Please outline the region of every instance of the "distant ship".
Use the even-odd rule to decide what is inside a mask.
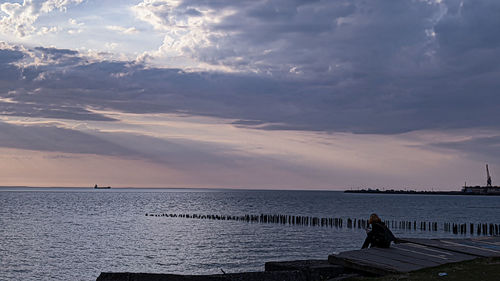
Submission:
[[[96,184],[95,183],[94,189],[109,189],[112,187],[109,186],[101,187]]]
[[[463,186],[461,191],[464,193],[478,195],[500,195],[500,186],[493,186],[491,176],[490,176],[488,164],[486,164],[487,183],[486,186],[467,186],[467,183]]]

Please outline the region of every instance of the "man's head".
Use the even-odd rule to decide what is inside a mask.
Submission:
[[[369,220],[369,224],[376,223],[380,223],[381,221],[381,220],[377,214],[373,213],[370,216]]]

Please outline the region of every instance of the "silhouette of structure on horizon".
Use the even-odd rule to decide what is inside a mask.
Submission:
[[[487,177],[486,186],[470,186],[464,185],[463,189],[462,187],[462,192],[464,193],[476,195],[500,195],[500,186],[493,186],[492,183],[492,179],[489,170],[488,164],[486,164],[486,171]]]
[[[488,164],[486,164],[487,178],[487,187],[492,187],[492,181],[489,171]]]
[[[355,190],[353,189],[343,191],[346,193],[361,193],[384,194],[414,194],[437,195],[495,195],[500,196],[500,186],[492,186],[492,179],[489,170],[488,164],[486,164],[486,169],[487,177],[486,186],[478,186],[480,185],[472,186],[467,186],[466,182],[460,191],[428,191],[406,190],[400,190],[390,189],[384,190],[368,188],[366,189],[359,189]]]

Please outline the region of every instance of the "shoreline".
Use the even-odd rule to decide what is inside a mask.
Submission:
[[[370,194],[393,194],[416,195],[448,195],[471,196],[476,195],[483,196],[500,196],[500,193],[478,193],[474,192],[452,191],[427,191],[405,190],[390,190],[368,189],[361,189],[359,190],[345,190],[344,193]]]
[[[476,239],[417,239],[405,238],[388,248],[372,248],[348,251],[333,255],[329,255],[327,260],[308,260],[265,262],[264,271],[255,272],[227,273],[221,270],[222,274],[200,275],[189,275],[150,273],[112,272],[101,272],[96,281],[199,281],[203,280],[214,281],[226,281],[230,280],[247,281],[302,281],[325,280],[363,280],[370,277],[393,276],[404,274],[404,276],[418,275],[430,271],[433,277],[435,271],[441,268],[449,268],[463,265],[474,266],[474,264],[494,261],[493,270],[489,274],[496,278],[498,270],[497,262],[500,258],[500,236],[492,236],[488,238]],[[497,280],[484,276],[483,280]],[[450,278],[452,273],[461,276],[455,272],[450,272]],[[482,267],[490,267],[487,263]],[[436,255],[437,251],[441,255]]]

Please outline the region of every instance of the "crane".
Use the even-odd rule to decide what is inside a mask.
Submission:
[[[486,164],[487,180],[487,187],[492,187],[492,180],[489,172],[488,165],[489,164]]]

